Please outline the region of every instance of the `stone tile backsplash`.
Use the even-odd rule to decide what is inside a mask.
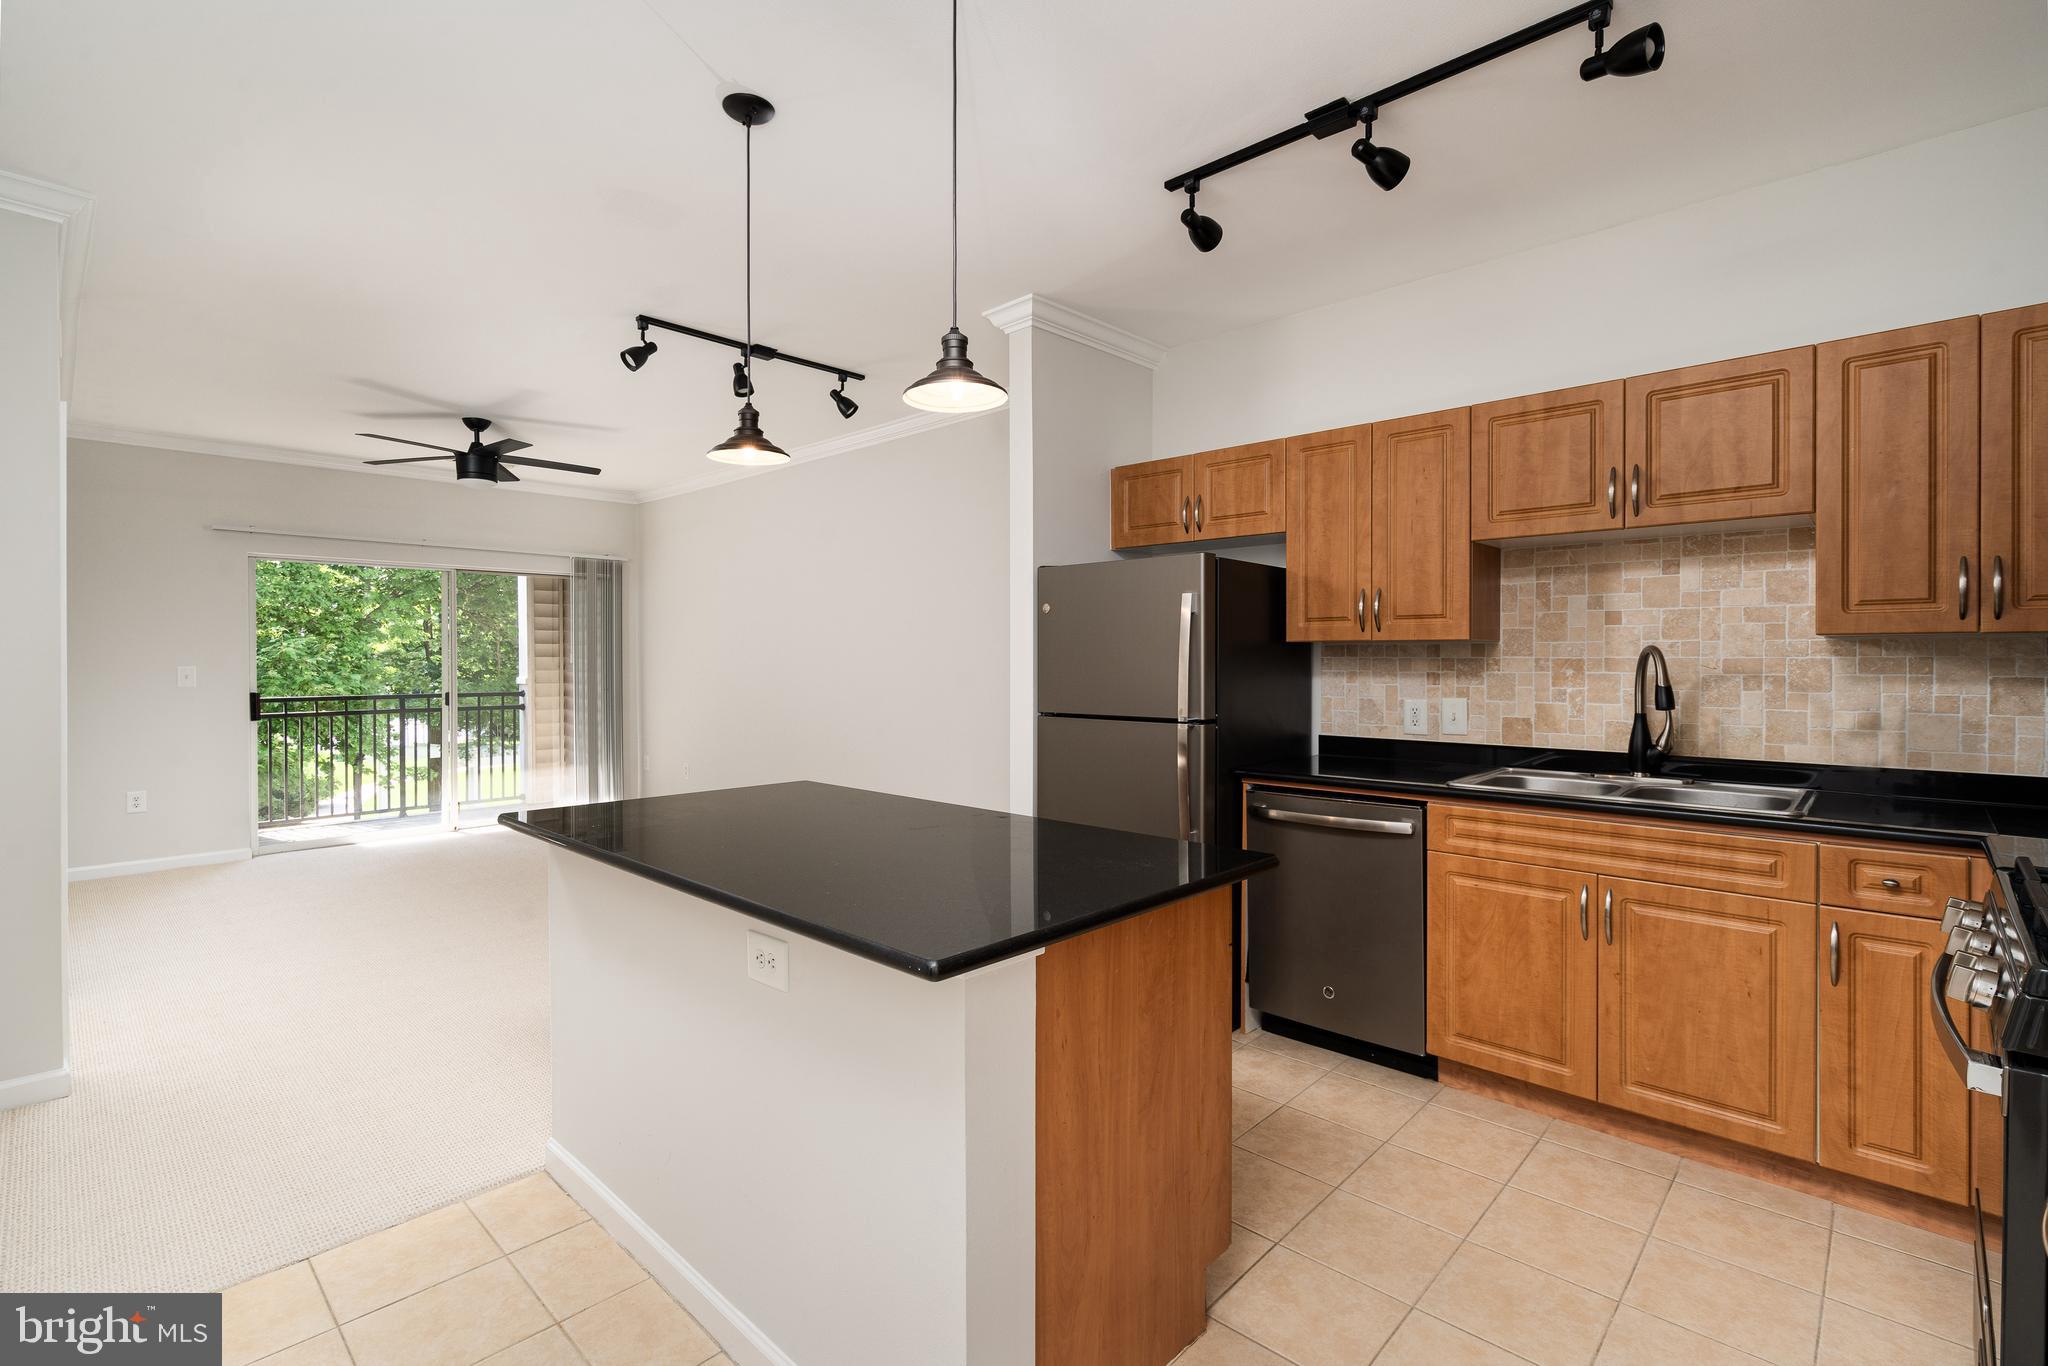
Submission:
[[[2048,775],[2043,698],[2048,695],[2048,636],[1975,634],[1943,637],[1821,638],[1812,627],[1813,530],[1693,534],[1504,551],[1501,590],[1502,633],[1498,644],[1325,644],[1320,652],[1321,730],[1338,736],[1399,737],[1402,698],[1427,699],[1433,739],[1621,751],[1628,741],[1635,659],[1642,644],[1658,643],[1669,657],[1679,706],[1678,752],[1719,757]],[[1438,701],[1467,698],[1469,735],[1440,737]]]

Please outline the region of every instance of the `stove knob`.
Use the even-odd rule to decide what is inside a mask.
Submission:
[[[1985,909],[1982,904],[1959,898],[1948,898],[1942,919],[1943,932],[1954,931],[1959,925],[1973,930],[1983,928],[1985,921]]]
[[[1978,956],[1991,954],[1997,946],[1997,941],[1991,933],[1985,930],[1975,930],[1959,925],[1950,934],[1947,943],[1948,951],[1959,956],[1965,955]]]
[[[1998,997],[2001,980],[2001,975],[1996,967],[1977,970],[1973,973],[1965,987],[1965,999],[1970,1006],[1981,1009],[1990,1007]]]
[[[1978,960],[1972,955],[1965,953],[1951,954],[1951,965],[1944,987],[1947,998],[1960,1001],[1967,1000],[1975,975],[1978,971]]]

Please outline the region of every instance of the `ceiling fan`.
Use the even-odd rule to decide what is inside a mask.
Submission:
[[[417,446],[443,453],[432,456],[366,461],[367,465],[378,466],[427,462],[452,458],[455,462],[458,480],[476,480],[492,482],[518,482],[518,476],[504,466],[521,465],[596,476],[602,471],[594,467],[516,456],[510,453],[530,448],[531,443],[508,438],[484,444],[481,435],[493,424],[487,419],[466,416],[461,419],[473,436],[469,447],[465,450],[372,433],[356,433],[363,437]]]

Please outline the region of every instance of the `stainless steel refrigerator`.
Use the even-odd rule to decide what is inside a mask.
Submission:
[[[1312,721],[1311,649],[1285,640],[1285,572],[1276,567],[1193,553],[1038,569],[1037,816],[1236,847],[1240,842],[1242,813],[1233,772],[1248,763],[1307,749]]]

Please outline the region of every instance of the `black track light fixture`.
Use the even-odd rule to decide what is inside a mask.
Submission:
[[[1180,216],[1180,221],[1186,230],[1193,245],[1202,253],[1213,251],[1221,242],[1224,230],[1213,218],[1203,215],[1196,210],[1195,200],[1199,187],[1199,182],[1192,182],[1187,186],[1188,204]]]
[[[860,409],[858,403],[844,392],[848,377],[842,374],[839,378],[839,385],[828,394],[843,419],[852,419]]]
[[[1407,155],[1393,148],[1377,144],[1372,139],[1372,129],[1377,110],[1367,109],[1361,116],[1364,133],[1351,145],[1350,154],[1364,166],[1371,180],[1384,191],[1391,191],[1399,185],[1409,171],[1411,160]]]
[[[1582,81],[1591,81],[1604,76],[1630,77],[1657,71],[1663,63],[1666,46],[1661,24],[1654,22],[1623,35],[1610,47],[1604,47],[1604,32],[1612,13],[1604,9],[1595,13],[1589,21],[1595,40],[1595,53],[1581,62],[1580,73]]]
[[[657,344],[647,341],[647,328],[643,323],[639,328],[640,344],[624,349],[620,354],[620,359],[629,371],[638,371],[658,349]]]
[[[734,397],[744,399],[751,397],[752,388],[745,361],[737,361],[733,363],[732,392]]]

